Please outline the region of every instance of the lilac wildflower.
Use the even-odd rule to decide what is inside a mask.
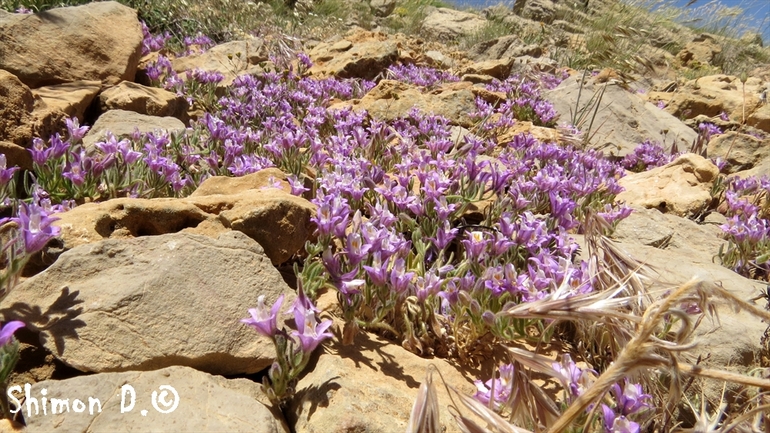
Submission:
[[[272,307],[269,312],[268,312],[264,302],[265,300],[265,295],[259,295],[257,302],[257,308],[253,308],[248,310],[252,317],[250,318],[242,319],[241,322],[252,326],[256,331],[265,336],[272,338],[277,332],[277,316],[284,299],[284,295],[280,295]]]
[[[507,402],[510,397],[512,391],[514,375],[514,368],[512,364],[500,365],[499,372],[499,378],[491,379],[483,383],[479,380],[474,381],[477,391],[473,398],[486,405],[490,405],[490,400],[496,410],[503,404]]]
[[[26,326],[23,322],[19,321],[11,321],[5,323],[0,330],[0,347],[6,345],[10,342],[13,337],[13,334],[19,329]]]

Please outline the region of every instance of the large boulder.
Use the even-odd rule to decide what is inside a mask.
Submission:
[[[79,80],[98,80],[112,85],[124,80],[133,81],[141,54],[143,35],[136,11],[117,2],[110,1],[89,3],[81,6],[60,8],[34,14],[14,14],[0,11],[0,38],[3,42],[0,46],[0,68],[12,73],[28,86],[33,87]]]
[[[431,113],[445,117],[454,125],[465,127],[470,127],[475,123],[468,115],[476,110],[475,100],[478,92],[483,92],[483,88],[474,88],[470,82],[446,83],[431,92],[425,92],[418,87],[410,84],[393,80],[382,80],[359,101],[341,103],[331,108],[341,108],[352,104],[355,110],[365,110],[373,117],[384,120],[392,120],[406,115],[413,107],[425,113]]]
[[[64,253],[47,269],[16,287],[5,300],[2,321],[21,320],[31,329],[40,333],[41,344],[57,358],[69,366],[85,372],[109,372],[135,370],[151,370],[183,364],[213,374],[248,374],[260,371],[271,365],[275,356],[273,343],[239,322],[255,305],[258,295],[265,295],[269,303],[285,294],[287,305],[293,301],[294,293],[286,284],[258,244],[241,233],[228,231],[216,239],[192,234],[172,234],[125,239],[110,239],[78,247]]]
[[[542,48],[535,44],[526,45],[518,36],[512,35],[507,35],[501,37],[481,42],[475,45],[469,50],[468,54],[470,58],[478,62],[492,60],[497,60],[525,56],[538,57],[542,55]]]
[[[598,79],[584,81],[577,75],[567,79],[554,89],[544,92],[544,97],[552,103],[555,109],[560,115],[560,121],[568,123],[573,121],[568,117],[572,113],[576,115],[575,123],[591,136],[589,146],[621,157],[631,152],[638,144],[650,139],[665,143],[669,146],[674,142],[680,150],[689,148],[697,136],[695,132],[670,114],[643,100],[638,94],[631,92],[612,82],[601,83]],[[588,125],[593,123],[593,129],[588,132]]]
[[[64,432],[104,432],[127,431],[177,432],[198,431],[288,433],[289,429],[279,410],[272,408],[256,383],[246,379],[230,379],[211,375],[186,367],[177,366],[149,372],[102,373],[58,381],[51,380],[33,384],[29,393],[39,405],[23,403],[21,409],[29,431]],[[47,413],[42,412],[43,396],[48,399]],[[20,401],[24,393],[23,389],[12,394]],[[100,403],[91,407],[92,398]]]
[[[619,180],[619,184],[626,189],[615,197],[618,202],[624,202],[630,205],[656,209],[662,212],[682,216],[692,216],[697,215],[707,209],[712,200],[711,192],[713,185],[719,174],[719,170],[713,163],[698,155],[688,153],[679,157],[667,165],[644,172],[629,175]]]
[[[683,49],[676,55],[682,65],[687,66],[691,65],[695,62],[693,66],[704,65],[711,65],[715,58],[722,52],[722,48],[717,42],[715,38],[707,34],[702,34],[695,37],[692,41],[687,43]]]
[[[469,35],[477,31],[486,24],[486,20],[478,15],[447,8],[436,8],[425,17],[422,24],[422,31],[440,39],[449,40],[456,39],[463,36]]]
[[[513,11],[520,16],[531,20],[548,24],[552,23],[556,16],[556,6],[552,0],[516,0],[513,7]]]
[[[262,39],[253,38],[251,39],[233,41],[217,45],[203,52],[173,59],[171,63],[174,71],[178,73],[182,81],[187,79],[186,71],[191,70],[216,71],[222,74],[225,78],[218,85],[218,90],[232,83],[239,75],[261,73],[265,72],[260,65],[268,60],[267,50]]]
[[[380,33],[359,32],[350,35],[344,39],[334,42],[320,43],[311,50],[309,55],[314,63],[310,70],[311,74],[321,76],[335,76],[341,78],[360,78],[372,80],[399,59],[399,50],[396,41],[392,38]]]

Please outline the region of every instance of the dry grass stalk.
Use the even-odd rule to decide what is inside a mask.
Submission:
[[[674,341],[662,340],[655,335],[666,316],[679,311],[675,306],[685,299],[694,299],[689,293],[696,291],[700,294],[696,297],[703,303],[699,307],[704,311],[713,310],[713,302],[707,299],[709,295],[728,300],[729,304],[737,308],[742,308],[762,318],[770,318],[770,313],[759,309],[736,297],[717,285],[707,286],[696,279],[682,285],[666,297],[650,306],[644,314],[634,336],[615,361],[586,391],[577,398],[549,430],[549,432],[562,432],[593,403],[602,397],[611,386],[641,368],[665,368],[676,378],[683,374],[693,375],[729,381],[770,390],[770,380],[751,377],[720,370],[709,369],[677,362],[677,354],[692,347],[687,341],[693,328],[686,322],[675,335]],[[680,317],[685,318],[685,314],[675,313]],[[670,398],[678,397],[673,394]]]

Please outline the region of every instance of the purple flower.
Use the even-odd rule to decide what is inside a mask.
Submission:
[[[69,134],[70,139],[69,140],[71,143],[80,141],[85,136],[89,129],[89,126],[80,126],[77,117],[65,119],[66,126]]]
[[[7,169],[7,160],[5,154],[0,154],[0,186],[6,185],[12,178],[14,174],[20,168],[17,166],[12,167]]]
[[[319,324],[315,314],[317,310],[301,290],[300,293],[290,310],[294,314],[297,331],[292,331],[292,335],[298,337],[302,350],[306,353],[312,352],[323,340],[333,337],[333,334],[325,332],[332,324],[332,320],[326,320]]]
[[[292,174],[287,177],[287,181],[288,181],[291,188],[291,194],[297,196],[303,196],[301,195],[310,190],[305,187],[300,179],[296,176]]]
[[[724,132],[720,128],[713,124],[709,123],[700,123],[698,126],[699,131],[699,135],[703,137],[703,138],[707,143],[711,137],[722,134]]]
[[[484,404],[488,405],[492,399],[495,409],[509,400],[512,391],[513,383],[514,367],[510,363],[499,367],[500,374],[499,378],[491,379],[483,383],[479,380],[475,380],[474,383],[477,387],[477,391],[473,398]],[[494,386],[494,395],[491,393]]]
[[[469,239],[465,239],[460,242],[465,246],[467,258],[474,261],[479,261],[486,257],[486,250],[489,242],[483,231],[471,231],[470,234]]]
[[[384,286],[387,281],[387,266],[383,265],[380,250],[371,254],[372,260],[371,266],[364,265],[363,267],[366,273],[369,277],[373,285],[378,286]]]
[[[639,424],[629,420],[623,415],[618,415],[610,408],[606,405],[602,403],[602,407],[605,430],[606,433],[640,433],[640,426]]]
[[[280,295],[268,313],[267,309],[264,303],[265,299],[265,295],[260,295],[258,298],[258,303],[257,308],[253,308],[248,310],[252,317],[252,318],[241,319],[241,322],[251,326],[258,332],[264,336],[272,338],[277,332],[277,316],[282,304],[285,295]]]
[[[61,228],[50,225],[59,218],[50,218],[42,208],[34,204],[21,203],[19,214],[17,221],[22,232],[25,244],[25,249],[28,255],[34,253],[42,249],[53,238],[59,234]]]
[[[569,390],[571,398],[577,397],[584,391],[587,378],[587,372],[578,367],[568,354],[563,354],[562,357],[561,363],[553,363],[552,365],[557,377],[562,383],[565,389]]]
[[[11,321],[4,324],[0,330],[0,346],[4,346],[8,344],[11,340],[15,332],[20,328],[24,327],[26,325],[20,321]]]
[[[51,157],[52,149],[47,147],[46,146],[42,139],[36,136],[33,140],[32,148],[28,149],[31,154],[34,164],[39,166],[43,166],[48,160]]]
[[[626,379],[622,393],[618,384],[614,384],[611,389],[615,396],[617,403],[617,407],[622,415],[628,416],[650,407],[650,404],[646,401],[652,399],[652,395],[643,393],[642,385],[638,384],[630,384]]]

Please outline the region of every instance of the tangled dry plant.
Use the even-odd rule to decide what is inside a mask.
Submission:
[[[695,347],[693,332],[705,314],[715,317],[717,304],[745,311],[760,319],[770,320],[770,313],[737,297],[719,285],[694,279],[664,293],[660,299],[654,300],[653,292],[649,291],[649,269],[620,250],[600,233],[600,220],[587,218],[599,226],[589,227],[587,239],[601,290],[586,294],[566,297],[567,290],[557,290],[541,300],[513,306],[498,314],[505,317],[548,319],[553,327],[565,322],[573,324],[582,340],[593,336],[593,349],[598,352],[607,349],[606,343],[612,343],[611,360],[603,371],[561,412],[557,402],[544,392],[534,377],[545,374],[555,377],[554,359],[525,349],[506,347],[514,369],[511,392],[505,406],[510,415],[507,420],[492,408],[445,385],[460,400],[458,405],[452,397],[451,412],[463,432],[527,432],[516,425],[525,425],[537,431],[556,432],[569,431],[582,424],[582,431],[590,431],[590,423],[597,419],[594,413],[615,384],[630,377],[646,377],[645,388],[657,387],[654,419],[656,431],[675,431],[677,424],[672,415],[683,400],[689,402],[684,386],[691,377],[723,381],[763,390],[744,407],[743,413],[730,415],[725,412],[726,402],[719,406],[714,413],[708,414],[704,397],[699,411],[691,407],[695,418],[694,427],[678,431],[705,432],[746,431],[746,423],[753,422],[753,431],[766,431],[766,414],[769,407],[770,378],[736,373],[717,368],[710,368],[688,362],[683,355]],[[431,371],[421,387],[408,432],[437,431],[438,407]],[[487,423],[484,428],[470,417],[462,415],[462,408]],[[685,310],[695,308],[702,313],[697,320]],[[596,342],[596,335],[603,327],[603,332]],[[590,343],[579,349],[589,349]],[[587,360],[599,359],[588,355]]]

